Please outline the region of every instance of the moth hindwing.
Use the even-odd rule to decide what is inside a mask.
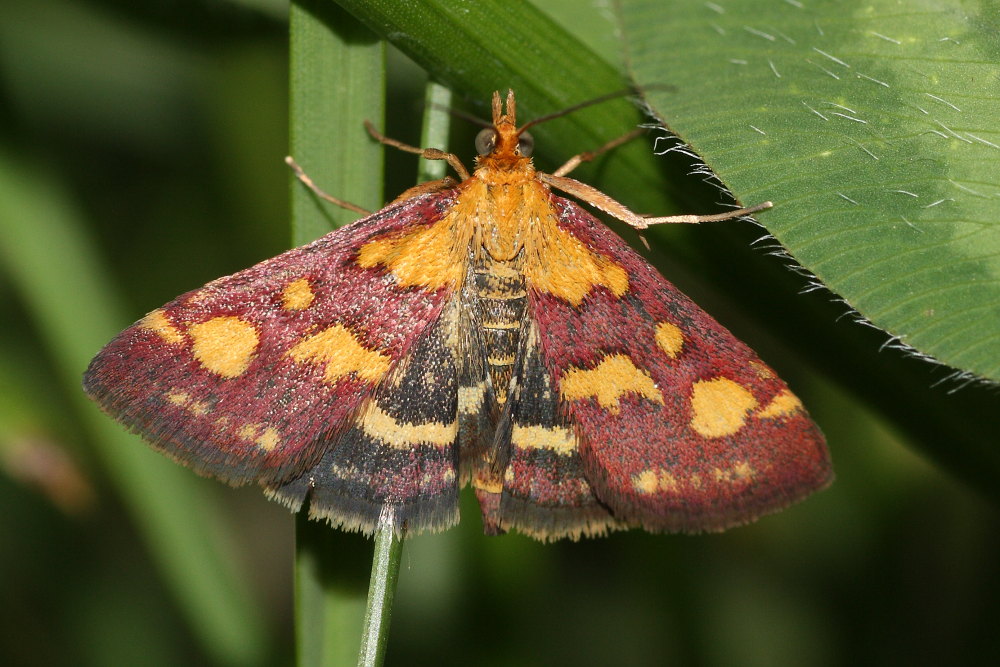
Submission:
[[[503,105],[498,93],[493,99],[493,126],[480,135],[475,171],[470,176],[454,156],[427,150],[424,156],[448,160],[464,178],[419,185],[385,209],[294,250],[180,296],[123,331],[98,354],[84,375],[85,390],[103,409],[174,459],[230,484],[260,483],[273,498],[345,529],[372,533],[385,504],[392,505],[396,531],[442,530],[458,522],[458,489],[470,482],[480,502],[486,533],[517,530],[542,540],[600,535],[620,528],[692,532],[720,530],[777,510],[827,485],[833,477],[823,437],[790,389],[748,348],[674,287],[580,205],[552,193],[559,188],[637,226],[725,217],[641,218],[607,196],[565,175],[578,160],[551,174],[534,171],[525,126],[516,127],[513,92]]]

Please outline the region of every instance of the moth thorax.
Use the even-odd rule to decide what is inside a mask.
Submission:
[[[495,259],[504,261],[511,260],[529,243],[526,236],[531,233],[533,220],[550,213],[547,198],[540,196],[543,192],[535,182],[492,183],[486,186],[483,200],[485,204],[477,213],[476,221],[480,228],[480,240],[484,249]]]
[[[479,324],[488,371],[497,401],[502,404],[506,402],[508,389],[514,370],[527,300],[526,284],[522,268],[523,251],[510,260],[496,260],[487,252],[483,252],[475,259],[474,276],[477,320]]]

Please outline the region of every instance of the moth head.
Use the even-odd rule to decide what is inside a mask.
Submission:
[[[493,126],[485,128],[478,133],[474,143],[479,157],[488,157],[502,161],[530,157],[534,147],[533,137],[523,128],[518,128],[516,124],[516,103],[513,91],[508,90],[505,110],[499,91],[494,92],[492,103]]]

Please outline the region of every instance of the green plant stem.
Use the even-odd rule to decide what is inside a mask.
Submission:
[[[372,568],[362,641],[358,664],[367,667],[381,665],[384,660],[394,596],[397,582],[403,542],[403,538],[396,536],[391,505],[386,507],[383,512],[375,535]],[[431,82],[427,87],[421,145],[446,149],[450,122],[450,117],[446,110],[451,104],[451,93],[446,87]],[[418,170],[418,182],[443,178],[448,167],[444,161],[421,160]]]
[[[367,667],[377,667],[383,663],[388,639],[393,600],[396,588],[402,551],[403,539],[395,534],[394,513],[392,505],[385,505],[374,537],[374,547],[371,576],[361,645],[357,665]]]

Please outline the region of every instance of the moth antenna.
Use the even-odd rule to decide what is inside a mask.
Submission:
[[[666,89],[670,87],[662,84],[654,84],[645,88],[633,87],[626,88],[590,99],[552,113],[535,118],[518,128],[517,132],[520,133],[531,127],[553,119],[568,115],[574,112],[587,107],[602,103],[609,100],[630,95],[639,95],[643,90],[652,89]]]

